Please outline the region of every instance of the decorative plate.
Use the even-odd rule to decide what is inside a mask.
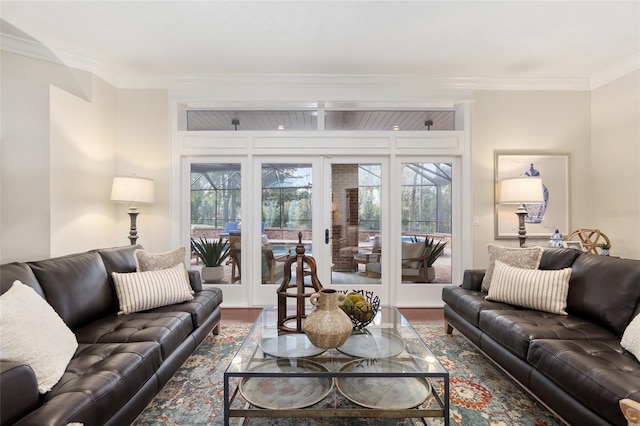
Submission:
[[[431,385],[425,378],[415,377],[336,377],[336,384],[339,391],[348,399],[354,403],[367,408],[382,409],[408,409],[417,407],[426,401],[431,393]],[[364,373],[399,373],[411,371],[412,368],[399,362],[387,359],[383,360],[362,359],[352,361],[344,365],[339,371],[343,372]]]
[[[240,384],[240,391],[244,399],[256,407],[267,409],[296,409],[310,406],[322,400],[331,393],[333,386],[333,381],[331,377],[294,377],[262,376],[260,377],[245,377]],[[310,371],[315,372],[329,372],[324,366],[308,360],[279,358],[267,361],[257,365],[251,369],[251,372],[262,373],[289,373]]]
[[[260,348],[264,353],[274,357],[293,358],[312,357],[323,353],[325,349],[319,348],[313,345],[305,334],[283,334],[276,337],[262,339],[259,345]]]
[[[387,358],[395,356],[403,352],[405,344],[401,337],[391,330],[383,329],[379,329],[371,330],[366,329],[354,332],[343,345],[337,348],[341,352],[349,356],[365,358]]]

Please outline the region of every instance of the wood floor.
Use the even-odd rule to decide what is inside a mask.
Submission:
[[[400,308],[400,310],[407,320],[412,323],[444,322],[443,309],[441,308]],[[222,308],[222,321],[234,321],[253,322],[258,316],[262,308],[256,307],[258,308]]]

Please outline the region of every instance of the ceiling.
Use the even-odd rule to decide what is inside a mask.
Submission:
[[[187,112],[186,130],[197,131],[246,130],[250,131],[263,130],[299,130],[314,131],[318,129],[317,110],[311,110],[210,110],[191,110]],[[332,111],[324,111],[324,130],[362,130],[377,131],[400,130],[406,131],[411,130],[455,130],[455,112],[451,110],[430,110],[412,111],[390,110],[346,111]]]
[[[503,79],[589,79],[621,64],[637,67],[640,60],[640,1],[406,1],[38,1],[2,1],[0,8],[3,34],[36,40],[61,57],[84,58],[98,75],[107,75],[120,82],[144,78],[180,79],[187,76],[236,75],[334,75],[417,76],[454,79],[480,78]]]

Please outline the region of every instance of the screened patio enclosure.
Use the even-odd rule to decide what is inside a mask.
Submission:
[[[312,230],[312,168],[307,164],[295,164],[263,163],[261,171],[261,238],[263,247],[262,262],[262,282],[270,284],[282,282],[282,265],[288,256],[292,254],[301,234],[308,254],[312,254],[311,240]],[[231,255],[225,266],[224,283],[240,283],[241,261],[239,247],[242,224],[242,180],[240,163],[192,163],[190,175],[191,237],[208,239],[227,238],[231,246]],[[447,252],[450,256],[450,236],[452,224],[451,163],[401,163],[401,231],[402,241],[424,240],[427,235],[449,242]],[[370,251],[374,243],[374,237],[381,235],[381,169],[379,164],[361,163],[336,167],[333,172],[334,191],[346,192],[344,188],[334,186],[340,180],[344,181],[346,175],[352,175],[348,197],[356,203],[354,213],[345,212],[345,217],[350,217],[341,229],[356,229],[355,240],[348,244],[356,253]],[[331,282],[338,283],[348,280],[379,285],[381,277],[364,274],[356,258],[347,263],[346,267],[340,266],[339,257],[345,257],[337,238],[333,238],[333,252],[334,273]],[[451,277],[450,258],[444,268],[449,268],[438,277]],[[338,196],[337,192],[332,197],[334,210]],[[352,278],[346,278],[340,274],[348,273]],[[198,264],[198,260],[194,258],[191,263]]]

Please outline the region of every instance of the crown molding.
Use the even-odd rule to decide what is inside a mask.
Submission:
[[[50,49],[40,42],[2,33],[0,39],[0,48],[4,51],[91,72],[117,88],[166,89],[176,93],[187,93],[198,88],[230,87],[228,85],[241,85],[247,87],[259,85],[274,88],[293,88],[297,87],[325,89],[330,88],[364,89],[368,88],[385,89],[415,89],[431,91],[459,91],[467,93],[477,90],[592,90],[635,70],[640,69],[640,53],[611,66],[590,78],[504,77],[453,77],[418,75],[303,75],[289,74],[267,75],[256,74],[234,75],[185,75],[179,76],[167,75],[145,76],[117,75],[97,60],[68,52]]]
[[[599,72],[591,77],[590,89],[593,90],[609,83],[629,73],[640,69],[640,53],[637,53]]]
[[[122,78],[121,83],[128,88],[148,88],[161,87],[181,91],[188,91],[192,88],[237,86],[246,87],[261,85],[291,88],[295,87],[340,88],[354,89],[361,88],[410,88],[422,90],[461,90],[465,91],[488,90],[590,90],[590,78],[540,78],[506,77],[442,77],[423,75],[320,75],[279,74],[275,75],[249,74],[221,75],[213,75],[171,76],[139,79],[133,78]]]
[[[54,51],[36,40],[31,40],[2,33],[0,39],[0,45],[2,50],[8,52],[32,58],[66,66],[86,71],[94,72],[98,65],[98,61],[83,56],[61,51]]]
[[[3,51],[72,68],[93,73],[118,88],[116,76],[102,65],[97,60],[80,55],[64,51],[51,49],[40,42],[36,40],[32,40],[4,33],[0,33],[0,49]]]

